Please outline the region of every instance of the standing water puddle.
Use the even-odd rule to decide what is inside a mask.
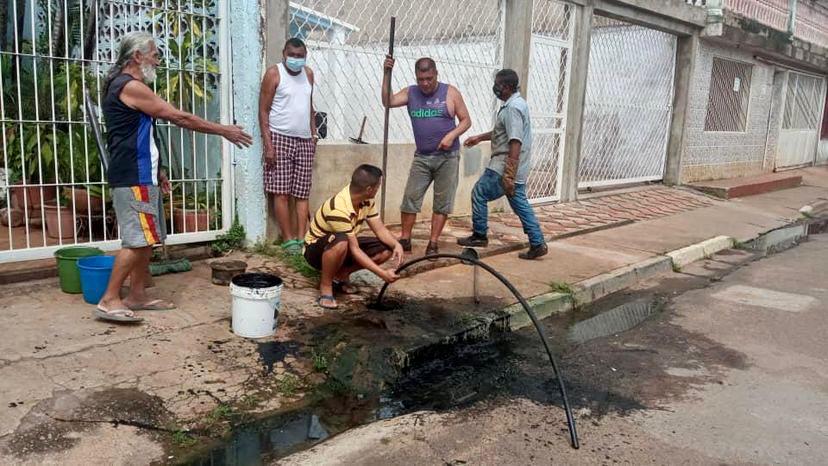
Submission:
[[[574,343],[583,343],[590,340],[626,331],[636,326],[654,314],[659,309],[659,304],[649,299],[642,299],[619,306],[590,318],[575,323],[569,328],[568,339]]]
[[[352,395],[322,397],[318,402],[304,410],[263,419],[237,428],[229,439],[205,455],[189,463],[196,465],[259,465],[307,448],[329,437],[357,426],[423,409],[442,410],[470,404],[502,395],[521,396],[558,404],[558,395],[553,384],[554,377],[534,328],[526,328],[517,332],[501,334],[485,341],[459,344],[434,354],[431,361],[409,370],[392,383],[383,394],[364,398]],[[543,323],[555,352],[561,353],[569,347],[631,329],[659,312],[663,303],[653,298],[642,298],[613,307],[611,302],[546,319]],[[274,348],[260,348],[266,352],[279,352]]]

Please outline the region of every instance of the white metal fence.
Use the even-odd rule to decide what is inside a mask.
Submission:
[[[181,108],[215,121],[223,118],[225,108],[218,96],[227,84],[221,80],[228,54],[222,36],[221,10],[225,7],[223,0],[11,0],[0,43],[0,120],[2,124],[2,185],[0,189],[4,211],[0,217],[6,231],[0,235],[0,262],[48,257],[54,249],[66,244],[94,244],[106,248],[118,247],[118,231],[96,145],[87,124],[82,97],[84,88],[100,103],[103,79],[113,61],[121,35],[139,29],[153,33],[163,60],[154,86],[157,93]],[[222,159],[223,143],[216,136],[199,135],[159,121],[158,134],[163,166],[167,166],[174,192],[164,200],[170,243],[210,239],[229,222],[229,189],[223,189],[229,167]]]
[[[566,123],[567,94],[569,89],[572,35],[571,5],[553,0],[534,0],[532,20],[531,53],[529,67],[529,82],[527,94],[532,119],[533,131],[532,166],[527,185],[527,195],[532,202],[543,202],[559,199],[560,169],[563,160],[564,138]]]
[[[380,98],[383,60],[388,49],[389,18],[395,15],[397,23],[395,51],[396,64],[392,80],[393,92],[414,83],[414,62],[423,55],[433,58],[437,64],[439,80],[456,86],[463,95],[470,112],[473,124],[470,134],[490,130],[495,101],[491,91],[493,76],[502,62],[503,5],[501,1],[452,0],[411,2],[403,0],[376,2],[368,0],[300,0],[290,3],[290,35],[304,39],[309,47],[308,63],[318,77],[314,93],[314,105],[317,111],[327,113],[328,142],[342,143],[358,134],[363,117],[367,118],[364,139],[370,142],[381,142],[384,112]],[[410,142],[414,139],[406,112],[391,110],[389,137],[390,142]]]
[[[826,89],[824,78],[796,72],[788,71],[785,92],[785,103],[777,153],[776,168],[789,168],[813,164],[818,157],[818,149],[820,144],[821,120],[823,116]]]
[[[814,76],[794,72],[790,72],[788,77],[782,129],[805,129],[818,130],[821,119],[823,107],[823,96],[824,80]]]
[[[582,153],[579,168],[579,187],[601,186],[661,179],[663,176],[672,106],[676,48],[676,36],[616,20],[594,16],[584,115]]]

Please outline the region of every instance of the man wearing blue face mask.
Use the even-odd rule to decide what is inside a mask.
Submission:
[[[307,231],[313,162],[318,138],[312,101],[314,78],[312,70],[306,66],[307,49],[303,41],[297,38],[290,38],[283,48],[283,61],[267,69],[262,82],[259,104],[259,117],[264,149],[264,191],[274,196],[275,213],[285,251],[291,254],[300,254],[303,243],[302,239]],[[290,197],[295,199],[295,212],[290,211]],[[295,215],[297,228],[293,229]]]

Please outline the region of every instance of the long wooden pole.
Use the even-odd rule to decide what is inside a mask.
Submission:
[[[380,215],[382,220],[385,221],[386,191],[386,187],[388,179],[387,172],[388,142],[390,105],[385,107],[384,121],[383,144],[382,169],[383,173],[383,180],[381,188],[381,202]],[[391,17],[390,28],[389,49],[388,54],[393,57],[394,49],[395,27],[395,17]],[[391,92],[391,74],[392,70],[389,69],[385,71],[387,78],[387,92],[390,100]]]

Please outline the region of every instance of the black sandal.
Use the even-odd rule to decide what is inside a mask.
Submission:
[[[317,305],[322,308],[331,310],[338,309],[338,303],[333,295],[320,295],[317,300]],[[327,306],[322,304],[323,299],[324,300],[332,301],[333,305]]]

